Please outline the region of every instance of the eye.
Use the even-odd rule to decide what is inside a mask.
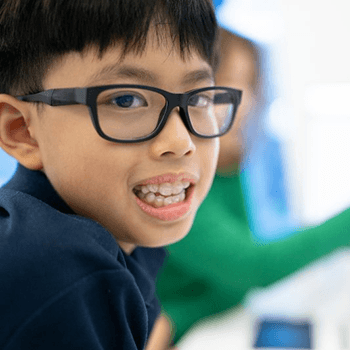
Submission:
[[[213,102],[212,98],[209,96],[203,94],[201,95],[193,95],[189,100],[188,105],[192,107],[196,107],[203,108],[210,106]]]
[[[124,93],[124,94],[117,96],[113,96],[110,100],[110,104],[111,104],[117,107],[126,109],[144,107],[148,105],[146,100],[141,96],[130,93]]]

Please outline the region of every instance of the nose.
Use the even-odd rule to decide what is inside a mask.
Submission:
[[[173,109],[164,127],[160,133],[153,139],[150,150],[153,157],[165,159],[164,158],[174,159],[184,157],[189,157],[193,155],[196,149],[196,147],[192,139],[192,136],[184,124],[179,113],[179,107]]]

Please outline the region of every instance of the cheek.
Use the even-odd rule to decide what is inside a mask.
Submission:
[[[53,185],[60,194],[65,194],[74,193],[80,191],[90,192],[96,184],[95,179],[101,179],[104,173],[104,167],[108,153],[106,150],[101,151],[101,143],[93,133],[91,133],[90,128],[85,125],[77,125],[73,123],[70,125],[55,123],[45,128],[45,135],[42,137],[40,145],[44,168],[44,171]]]
[[[53,166],[58,168],[65,166],[74,160],[81,152],[84,147],[88,146],[88,141],[91,140],[92,134],[87,120],[71,113],[65,113],[60,110],[65,108],[56,109],[52,106],[42,117],[42,121],[40,126],[39,145],[43,160],[44,166],[48,167]]]
[[[106,213],[110,215],[114,213],[107,212],[116,205],[115,198],[126,198],[127,180],[125,176],[127,172],[127,165],[117,161],[116,154],[112,154],[106,150],[90,149],[77,145],[73,153],[66,157],[59,157],[56,162],[61,162],[59,167],[53,163],[47,170],[47,175],[56,190],[69,206],[78,214],[102,222]]]

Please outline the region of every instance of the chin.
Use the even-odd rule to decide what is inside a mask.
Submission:
[[[176,243],[184,238],[189,234],[194,218],[191,218],[190,223],[186,223],[186,226],[178,229],[178,231],[173,235],[170,236],[163,245],[168,245]]]
[[[190,217],[186,222],[181,225],[176,225],[171,228],[165,228],[161,230],[157,235],[152,237],[148,242],[142,242],[140,245],[150,247],[161,247],[176,243],[186,237],[190,230],[192,226],[193,220],[194,218]]]

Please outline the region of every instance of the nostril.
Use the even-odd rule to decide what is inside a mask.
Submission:
[[[181,153],[180,149],[178,152],[166,151],[161,154],[161,156],[173,156]],[[187,151],[182,153],[181,156],[188,156],[192,155],[193,151],[192,149],[191,149]]]
[[[176,154],[174,152],[166,151],[168,152],[164,152],[162,155],[162,156],[166,156]]]

